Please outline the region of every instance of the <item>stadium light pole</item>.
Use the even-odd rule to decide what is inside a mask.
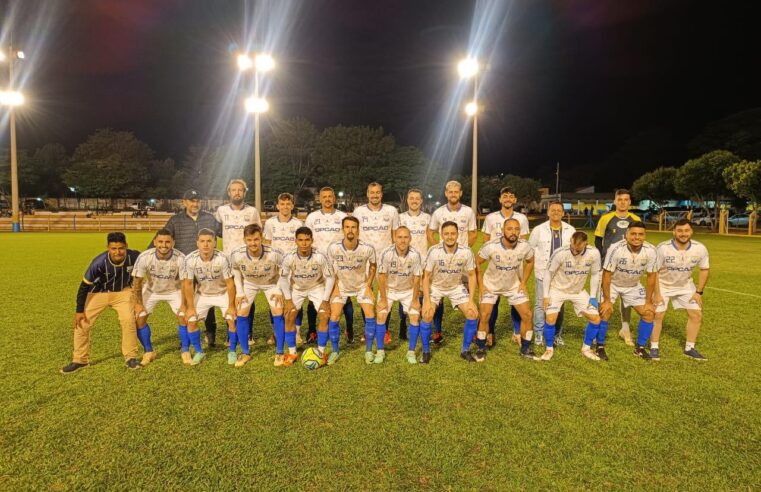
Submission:
[[[473,125],[472,162],[471,206],[475,213],[478,214],[478,199],[477,195],[478,187],[477,181],[478,177],[477,158],[477,139],[478,117],[479,108],[477,96],[478,86],[478,75],[480,68],[478,61],[474,58],[465,58],[459,62],[457,68],[461,79],[473,79],[473,100],[465,105],[465,114],[472,118]]]
[[[259,96],[259,83],[260,73],[265,73],[271,71],[275,66],[274,58],[267,54],[256,54],[253,59],[248,54],[242,54],[238,56],[237,62],[239,69],[243,72],[252,69],[254,70],[254,95],[246,99],[244,104],[247,112],[254,114],[254,184],[255,206],[260,213],[262,212],[261,187],[260,137],[259,136],[259,120],[260,114],[268,111],[269,105],[267,101]]]
[[[15,108],[24,103],[24,98],[22,94],[12,89],[13,83],[13,65],[16,58],[21,59],[25,58],[24,51],[14,51],[11,46],[8,51],[8,56],[0,51],[0,62],[7,60],[9,69],[9,86],[7,90],[0,93],[0,105],[9,107],[9,115],[11,156],[11,189],[12,211],[12,232],[21,232],[20,223],[18,173],[17,153],[15,119]]]

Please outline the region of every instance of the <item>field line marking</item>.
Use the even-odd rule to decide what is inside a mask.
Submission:
[[[716,290],[730,293],[752,297],[761,299],[761,295],[757,295],[748,293],[740,292],[727,289],[725,289],[714,287],[707,286],[704,288],[709,289]]]

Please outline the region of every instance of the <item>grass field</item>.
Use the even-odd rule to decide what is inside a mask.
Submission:
[[[618,489],[758,490],[761,486],[761,322],[758,315],[761,274],[761,240],[698,235],[711,251],[712,276],[705,297],[705,324],[697,346],[710,360],[702,364],[682,357],[684,314],[669,312],[661,343],[662,361],[655,363],[638,360],[616,336],[618,317],[611,322],[610,363],[594,363],[579,356],[583,323],[567,312],[566,344],[549,364],[522,360],[507,339],[509,314],[503,306],[498,327],[499,342],[483,364],[468,364],[458,359],[463,317],[449,308],[445,329],[449,342],[435,350],[431,366],[409,366],[404,360],[405,349],[394,339],[385,365],[365,366],[361,344],[345,347],[339,364],[310,373],[301,367],[275,368],[271,362],[272,350],[260,341],[269,324],[262,306],[257,310],[255,359],[239,371],[226,365],[223,348],[213,351],[201,366],[190,368],[180,364],[175,326],[168,307],[162,305],[151,321],[159,359],[145,370],[127,371],[120,354],[118,325],[112,312],[102,317],[94,328],[91,367],[68,377],[57,373],[70,359],[76,288],[89,260],[104,249],[105,234],[0,234],[2,261],[0,356],[0,490],[39,489],[265,489],[269,490]],[[138,248],[149,242],[147,233],[130,233],[127,238]],[[652,232],[648,239],[655,244],[667,236]]]

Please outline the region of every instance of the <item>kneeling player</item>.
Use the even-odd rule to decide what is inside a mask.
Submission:
[[[420,254],[414,249],[410,247],[411,237],[410,230],[405,226],[401,226],[394,231],[394,244],[382,251],[378,263],[378,282],[377,325],[383,329],[376,331],[379,343],[382,339],[381,334],[385,329],[386,322],[394,301],[398,301],[403,313],[409,316],[409,334],[407,360],[411,365],[417,363],[415,352],[418,337],[420,333],[419,316],[421,307],[419,302],[420,280],[422,269],[422,260]],[[430,346],[424,343],[424,351],[430,359]],[[382,362],[375,357],[374,362]]]
[[[684,355],[700,361],[708,360],[694,348],[702,324],[702,295],[709,276],[709,255],[704,245],[691,239],[693,231],[691,224],[688,219],[681,219],[676,222],[673,232],[674,240],[662,242],[657,248],[659,268],[655,297],[656,312],[652,337],[650,355],[653,360],[660,360],[659,341],[663,320],[670,301],[675,309],[685,309],[687,313],[686,341]],[[696,287],[692,277],[692,270],[699,268],[698,286]]]
[[[223,253],[215,249],[216,236],[214,232],[208,229],[202,229],[198,234],[197,243],[198,249],[189,254],[186,258],[183,276],[183,286],[185,301],[187,307],[186,314],[188,321],[188,330],[189,340],[195,350],[195,354],[190,358],[189,347],[182,347],[182,356],[184,364],[199,365],[205,356],[202,347],[198,324],[205,319],[210,309],[217,307],[224,313],[228,326],[228,335],[231,347],[236,345],[235,322],[235,288],[229,260]],[[194,280],[197,284],[194,290]]]
[[[276,344],[275,366],[289,366],[298,358],[296,354],[296,330],[286,332],[283,314],[283,297],[277,285],[279,278],[279,270],[283,257],[279,250],[262,245],[262,228],[257,224],[249,224],[244,229],[244,237],[245,245],[233,251],[230,258],[236,289],[236,309],[237,317],[236,324],[237,340],[241,347],[241,355],[236,358],[236,345],[231,341],[228,354],[228,364],[233,364],[237,367],[241,367],[251,360],[248,338],[251,328],[248,314],[259,292],[263,293],[269,305],[273,321]],[[283,356],[285,342],[289,343],[289,355]]]
[[[647,360],[651,359],[644,346],[652,333],[655,310],[653,300],[657,278],[657,252],[653,245],[645,241],[646,232],[644,223],[637,221],[630,224],[625,234],[625,239],[613,244],[607,252],[603,268],[602,280],[603,300],[600,306],[601,323],[597,339],[599,356],[600,346],[604,346],[609,319],[613,311],[613,304],[620,295],[623,307],[633,307],[640,316],[636,345],[634,355]],[[641,276],[647,273],[646,288],[640,284]]]
[[[593,360],[608,359],[603,345],[599,345],[596,354],[591,348],[594,339],[599,337],[600,324],[601,320],[598,311],[597,291],[600,280],[600,255],[598,249],[588,246],[588,238],[586,232],[578,231],[571,236],[571,244],[557,249],[551,257],[542,282],[545,289],[543,303],[546,316],[544,330],[547,348],[540,360],[549,361],[554,353],[555,324],[565,301],[572,303],[577,316],[584,316],[587,320],[582,351],[583,356]],[[588,294],[585,288],[588,276],[590,278],[590,293]]]
[[[328,260],[326,256],[312,248],[312,232],[309,227],[303,226],[295,231],[297,250],[286,255],[282,262],[280,278],[278,285],[284,297],[286,332],[295,332],[295,324],[298,311],[302,309],[304,301],[308,300],[318,307],[318,352],[323,359],[323,363],[334,363],[338,356],[329,360],[326,354],[328,335],[329,300],[334,284],[334,277]],[[337,341],[332,345],[337,352]],[[340,332],[335,334],[336,341]]]
[[[459,232],[456,222],[448,221],[441,226],[440,232],[443,242],[430,248],[425,261],[423,280],[423,298],[421,333],[423,340],[423,350],[422,363],[430,362],[430,351],[426,351],[426,347],[429,343],[428,337],[436,308],[445,298],[449,298],[450,302],[463,313],[466,318],[464,329],[461,357],[468,362],[476,361],[470,351],[470,346],[477,330],[478,310],[473,300],[478,282],[474,255],[469,247],[459,245],[457,241]],[[466,275],[468,279],[468,286],[463,285],[463,279]]]
[[[515,308],[520,317],[521,356],[533,359],[535,356],[531,348],[532,330],[532,314],[526,285],[534,266],[534,251],[527,241],[519,238],[521,223],[516,219],[512,218],[504,221],[502,228],[502,236],[485,243],[479,251],[479,270],[483,268],[483,263],[489,262],[480,283],[480,324],[477,336],[477,351],[474,359],[479,362],[484,360],[486,352],[487,336],[492,311],[501,296],[507,298],[510,305]]]
[[[178,333],[182,347],[187,347],[189,343],[187,324],[183,299],[181,273],[184,266],[185,255],[178,250],[174,249],[174,239],[171,232],[166,229],[161,229],[157,233],[153,241],[154,248],[149,249],[140,254],[136,261],[132,274],[133,278],[133,294],[137,324],[137,336],[144,348],[145,352],[141,364],[145,366],[156,358],[151,341],[151,329],[147,321],[158,303],[164,301],[168,304],[178,320]]]

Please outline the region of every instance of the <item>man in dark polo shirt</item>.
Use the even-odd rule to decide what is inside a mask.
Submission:
[[[132,298],[132,269],[139,254],[138,250],[128,250],[125,235],[120,232],[110,232],[107,237],[107,251],[97,256],[91,263],[84,275],[77,294],[76,312],[74,320],[74,346],[72,362],[60,370],[64,374],[69,374],[89,365],[90,333],[94,322],[106,308],[111,307],[117,312],[122,332],[122,352],[128,368],[138,370],[141,366],[137,358],[138,347],[134,311],[134,302]]]
[[[222,226],[211,213],[201,210],[200,193],[194,189],[189,189],[184,193],[182,203],[184,209],[171,217],[164,227],[171,232],[175,242],[174,248],[180,251],[187,256],[197,249],[197,239],[199,231],[203,229],[214,231],[216,235],[215,240],[222,236]],[[212,348],[215,344],[216,320],[213,308],[206,317],[205,322],[207,342]],[[148,247],[153,247],[152,243]]]

